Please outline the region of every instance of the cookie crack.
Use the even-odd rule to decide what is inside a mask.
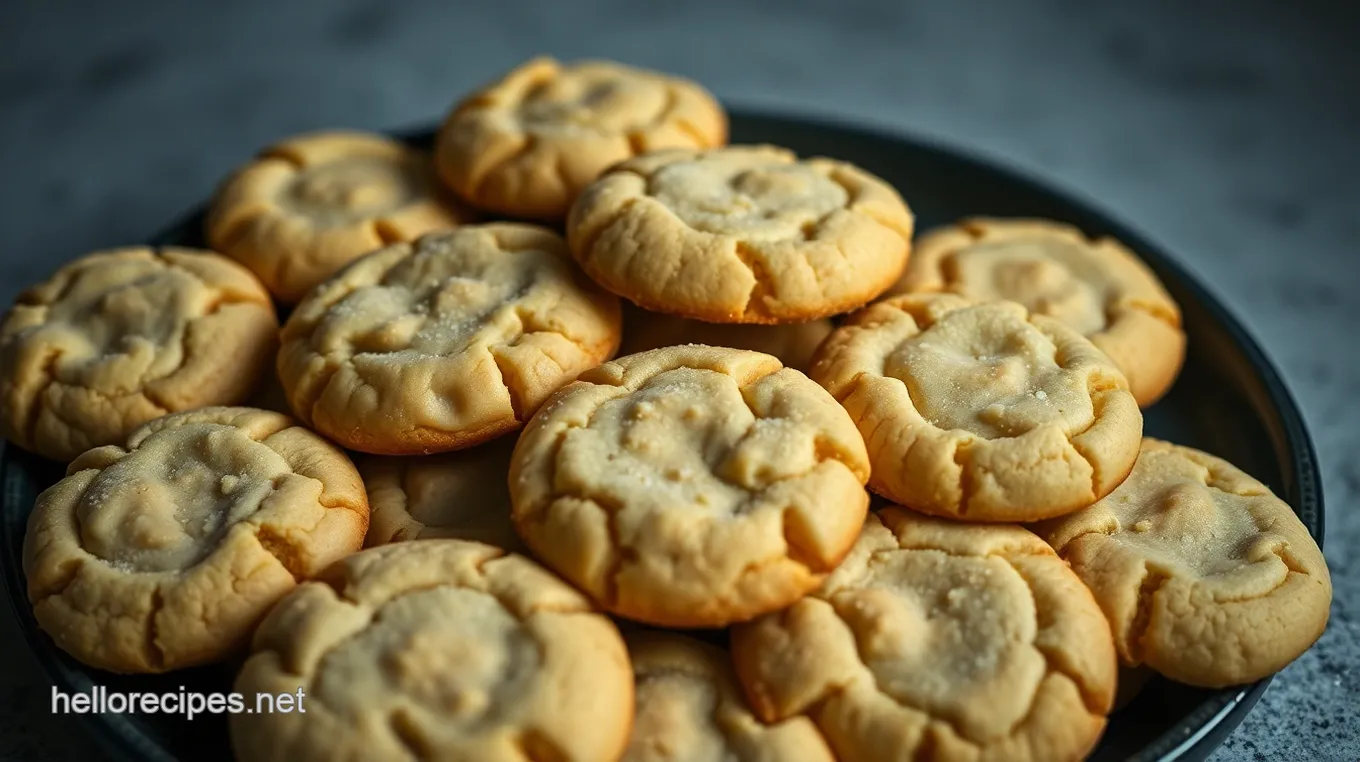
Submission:
[[[52,598],[60,598],[75,582],[85,562],[79,559],[75,559],[63,564],[60,571],[60,577],[52,584],[47,586],[35,595],[30,595],[30,603],[35,607]]]
[[[705,148],[710,146],[711,144],[707,136],[690,120],[683,117],[678,117],[673,121],[677,128],[693,141],[696,148]]]
[[[473,198],[481,198],[483,194],[483,187],[490,178],[496,174],[496,170],[518,161],[524,158],[536,149],[539,141],[535,133],[527,132],[523,134],[523,142],[512,151],[493,165],[484,167],[482,175],[469,178],[470,191],[467,196]]]
[[[30,447],[36,446],[37,432],[43,410],[46,408],[46,398],[50,389],[58,383],[56,379],[56,367],[65,353],[59,348],[51,347],[39,366],[39,372],[42,378],[39,389],[32,399],[32,404],[24,424],[25,436]]]
[[[1181,322],[1178,315],[1168,306],[1143,299],[1129,298],[1121,301],[1120,306],[1128,310],[1141,312],[1163,323],[1173,329],[1180,330]]]
[[[960,497],[956,514],[961,518],[967,515],[975,491],[974,476],[971,469],[971,455],[972,441],[964,439],[958,439],[951,459],[960,470],[959,480]]]
[[[162,587],[158,585],[153,588],[151,600],[151,610],[147,618],[144,648],[147,662],[158,671],[164,669],[166,662],[164,650],[159,641],[159,631],[160,627],[158,619],[165,605]]]
[[[631,208],[641,201],[642,196],[632,196],[621,201],[615,209],[596,224],[577,235],[572,236],[574,243],[572,248],[577,258],[583,265],[589,262],[593,263],[596,256],[595,249],[599,240],[608,230],[621,221]]]
[[[238,249],[250,226],[256,223],[260,217],[266,213],[266,207],[258,203],[249,207],[243,212],[233,213],[226,222],[226,228],[219,230],[215,229],[212,238],[213,248],[220,251],[230,251]],[[214,221],[214,228],[218,225]]]
[[[419,762],[433,759],[433,751],[417,727],[417,723],[406,707],[397,707],[388,716],[388,726],[393,735],[412,757]]]
[[[568,762],[573,758],[558,741],[539,729],[535,728],[529,728],[524,731],[515,739],[514,744],[519,752],[527,762]]]
[[[300,583],[307,578],[305,561],[302,557],[298,544],[268,524],[256,524],[255,538],[262,549],[273,557],[290,575],[295,583]]]
[[[370,225],[372,233],[379,241],[380,245],[384,247],[403,242],[405,238],[392,222],[386,219],[380,218],[375,218],[370,221]]]
[[[747,242],[739,240],[735,244],[734,254],[747,269],[754,281],[742,309],[742,316],[769,317],[769,312],[763,301],[771,296],[769,281],[769,274],[756,249]]]
[[[1146,641],[1152,628],[1152,611],[1156,596],[1169,580],[1170,576],[1152,569],[1144,562],[1144,575],[1139,583],[1134,616],[1130,625],[1127,639],[1130,659],[1133,667],[1141,664],[1146,650]]]
[[[514,420],[519,424],[525,421],[524,399],[524,393],[516,388],[511,382],[510,370],[513,369],[509,358],[501,352],[496,351],[497,347],[490,347],[488,352],[500,376],[500,380],[508,395]]]
[[[1029,644],[1043,659],[1049,673],[1061,675],[1075,684],[1081,697],[1084,708],[1093,715],[1104,716],[1098,702],[1087,689],[1084,680],[1078,675],[1067,672],[1047,650],[1035,640]],[[1036,619],[1036,632],[1048,629],[1043,626],[1044,618],[1040,614],[1040,606],[1028,578],[1011,559],[1003,556],[1007,564],[1021,580],[1035,611]],[[1034,711],[1039,689],[1042,685],[1043,679],[1035,687],[1035,694],[1031,699],[1029,708],[1026,713],[1009,731],[1007,735],[1014,735],[1017,729],[1025,724]]]

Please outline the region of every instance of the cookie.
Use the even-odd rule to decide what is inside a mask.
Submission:
[[[269,148],[229,178],[219,190],[207,217],[206,236],[212,246],[252,269],[280,301],[294,303],[349,262],[384,245],[411,240],[431,230],[451,228],[467,220],[470,215],[442,195],[428,154],[383,136],[360,132],[334,131],[298,135]]]
[[[718,102],[700,85],[684,79],[604,61],[588,61],[564,65],[550,58],[535,58],[458,103],[437,135],[435,159],[445,184],[474,206],[514,217],[561,221],[578,193],[612,164],[648,152],[666,148],[706,148],[726,144],[728,119]]]
[[[388,545],[352,555],[281,601],[256,632],[253,652],[235,682],[235,691],[247,696],[263,693],[303,695],[304,712],[231,715],[232,743],[237,760],[307,762],[311,760],[440,760],[612,762],[623,754],[633,716],[633,678],[625,646],[614,623],[592,609],[585,597],[526,558],[478,543],[446,539]]]
[[[123,447],[111,445],[89,450],[70,464],[65,478],[39,496],[28,523],[22,560],[35,619],[60,648],[88,666],[120,673],[158,673],[221,660],[245,647],[255,626],[273,604],[303,580],[361,547],[369,513],[359,477],[346,455],[284,415],[250,408],[206,408],[159,418],[134,431]]]
[[[816,592],[785,610],[733,628],[732,644],[735,669],[759,717],[768,723],[806,714],[815,722],[840,759],[861,762],[918,759],[1058,762],[1083,759],[1102,734],[1115,692],[1116,664],[1109,628],[1091,595],[1061,559],[1033,533],[1013,525],[970,525],[923,517],[897,507],[870,516],[852,553]]]
[[[803,322],[855,309],[881,294],[899,278],[908,259],[914,217],[895,190],[883,181],[848,163],[819,158],[800,160],[790,151],[769,146],[740,146],[707,151],[675,150],[653,153],[614,167],[584,192],[570,215],[566,229],[573,253],[589,275],[606,288],[649,310],[718,323],[774,323]]]
[[[68,462],[91,447],[121,443],[136,427],[165,414],[204,406],[242,403],[251,395],[277,347],[278,322],[268,294],[251,273],[230,260],[210,252],[179,248],[130,247],[90,254],[62,267],[48,280],[23,292],[0,324],[0,429],[11,442],[52,459]]]
[[[614,353],[621,331],[618,300],[589,283],[573,266],[560,237],[536,226],[503,223],[462,227],[382,249],[355,262],[300,303],[284,326],[278,364],[280,378],[294,412],[318,431],[351,449],[374,454],[424,454],[465,448],[520,428],[549,394]]]
[[[975,303],[950,294],[893,296],[850,317],[820,348],[811,375],[845,406],[864,436],[873,465],[872,490],[921,512],[970,521],[1028,521],[1071,513],[1108,494],[1132,469],[1141,437],[1142,417],[1123,377],[1104,354],[1071,328],[1053,318],[1029,313],[1014,302]]]
[[[1121,662],[1130,665],[1144,664],[1176,681],[1208,688],[1252,682],[1278,671],[1308,649],[1323,632],[1328,619],[1332,588],[1323,554],[1293,511],[1264,485],[1223,460],[1193,449],[1148,438],[1129,478],[1109,496],[1084,511],[1037,527],[1094,593],[1110,623]]]
[[[660,349],[619,359],[592,370],[553,396],[524,430],[512,459],[510,483],[514,520],[525,543],[547,564],[616,615],[661,626],[716,627],[783,607],[815,588],[851,547],[867,509],[868,460],[855,425],[832,398],[798,371],[782,368],[777,359],[757,352],[694,345]]]
[[[1087,337],[1113,360],[1127,378],[1131,392],[1143,408],[1153,404],[1171,387],[1184,361],[1186,339],[1179,308],[1150,269],[1126,247],[1111,238],[1090,239],[1072,226],[1041,220],[1003,220],[979,218],[935,230],[917,240],[910,265],[893,293],[948,292],[979,300],[1006,299],[1024,304],[1031,312],[1056,318]]]
[[[659,348],[689,344],[700,344],[750,350],[773,355],[786,367],[806,371],[818,346],[835,327],[828,319],[778,325],[724,325],[686,319],[660,313],[649,312],[624,303],[624,336],[618,354],[627,355]]]
[[[509,464],[515,441],[511,436],[463,451],[418,457],[368,456],[359,462],[371,510],[371,519],[365,544],[370,547],[415,539],[452,538],[476,541],[519,552],[521,544],[510,517],[511,504],[508,487]]]
[[[625,636],[635,676],[635,720],[624,762],[836,762],[814,724],[804,717],[796,717],[768,726],[755,718],[743,698],[726,652],[691,638],[669,633],[638,631]]]

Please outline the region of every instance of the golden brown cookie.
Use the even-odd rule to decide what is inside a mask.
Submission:
[[[432,230],[453,228],[470,216],[442,195],[428,154],[383,136],[361,132],[333,131],[297,135],[265,150],[253,161],[234,173],[221,187],[207,217],[206,234],[211,245],[253,270],[280,301],[294,303],[353,259],[388,244],[410,240]]]
[[[733,663],[759,717],[768,722],[808,714],[841,759],[862,762],[917,759],[1013,762],[1081,760],[1100,739],[1115,693],[1116,661],[1107,623],[1089,592],[1059,557],[1035,535],[1015,525],[963,525],[892,508],[870,516],[852,553],[818,590],[785,610],[736,627],[732,633]]]
[[[1072,226],[1041,220],[1005,220],[978,218],[932,231],[916,242],[911,262],[893,293],[948,292],[979,300],[1007,299],[1024,304],[1031,312],[1056,318],[1086,336],[1121,368],[1138,403],[1145,408],[1158,400],[1173,384],[1184,359],[1186,338],[1182,330],[1180,310],[1150,269],[1122,244],[1110,238],[1090,239]]]
[[[808,321],[858,308],[886,290],[899,278],[909,255],[913,216],[891,185],[847,163],[820,158],[801,160],[787,150],[769,146],[736,146],[708,151],[676,150],[653,153],[614,167],[583,193],[567,223],[568,237],[574,256],[597,283],[647,309],[718,323],[779,323]]]
[[[975,303],[950,294],[919,294],[886,299],[850,317],[820,348],[811,375],[844,405],[864,436],[873,466],[870,488],[917,511],[971,521],[1028,521],[1069,513],[1090,505],[1118,485],[1132,468],[1141,439],[1142,417],[1124,379],[1108,358],[1077,332],[1053,318],[1031,314],[1014,302]]]
[[[276,348],[278,324],[268,293],[249,272],[230,260],[209,252],[178,248],[131,247],[89,254],[61,268],[47,281],[23,292],[0,324],[0,426],[6,439],[46,457],[66,462],[92,447],[120,443],[139,425],[165,414],[209,405],[236,404],[250,397]]]
[[[1087,510],[1037,527],[1094,593],[1111,624],[1121,662],[1131,665],[1145,664],[1173,680],[1209,688],[1248,683],[1278,671],[1308,649],[1323,632],[1328,619],[1332,588],[1324,556],[1294,512],[1264,485],[1223,460],[1193,449],[1147,438],[1132,474],[1119,488]]]
[[[615,762],[624,751],[633,716],[633,679],[625,646],[615,625],[579,593],[526,558],[478,543],[440,538],[364,550],[331,567],[318,581],[300,586],[271,612],[255,634],[254,651],[235,682],[236,692],[302,695],[305,712],[231,715],[231,736],[236,759],[250,762],[332,760],[475,760],[479,762]]]
[[[375,454],[421,454],[465,448],[518,429],[552,392],[613,354],[621,331],[618,300],[589,283],[573,266],[560,237],[541,227],[503,223],[465,227],[385,248],[354,263],[299,304],[283,328],[278,370],[293,411],[317,430],[349,448]]]
[[[472,205],[515,217],[561,221],[578,193],[612,164],[648,152],[666,148],[707,148],[726,144],[728,120],[720,105],[704,88],[689,80],[604,61],[587,61],[564,65],[550,58],[535,58],[458,103],[436,137],[436,162],[444,182]]]
[[[361,547],[369,515],[360,477],[344,454],[285,415],[251,408],[205,408],[156,419],[135,431],[123,447],[107,446],[89,450],[70,464],[65,478],[40,495],[29,520],[22,561],[36,620],[63,650],[91,667],[125,673],[163,672],[220,660],[245,646],[254,628],[271,606],[299,582]]]
[[[755,718],[743,699],[727,652],[682,635],[653,631],[638,631],[625,636],[635,675],[635,721],[624,762],[836,762],[825,741],[809,719],[799,716],[769,726]]]
[[[835,327],[829,319],[779,325],[744,324],[740,325],[707,323],[643,310],[625,302],[623,306],[623,340],[618,354],[627,355],[664,347],[697,344],[751,350],[775,356],[784,366],[805,372],[809,367],[816,349]]]
[[[513,455],[510,483],[514,520],[527,545],[550,566],[617,615],[657,625],[691,627],[721,626],[785,606],[815,587],[851,547],[867,509],[868,462],[860,435],[832,398],[803,375],[757,352],[692,345],[656,350],[620,359],[592,370],[553,396],[526,428]]]
[[[503,438],[463,451],[416,457],[368,456],[359,462],[371,509],[371,519],[365,545],[370,547],[415,539],[452,538],[476,541],[517,552],[523,548],[510,517],[511,504],[508,487],[509,464],[515,443],[513,436]]]

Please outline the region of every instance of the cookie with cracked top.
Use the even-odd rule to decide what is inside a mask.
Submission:
[[[311,289],[355,258],[386,245],[415,238],[430,231],[456,227],[472,216],[442,192],[427,154],[383,135],[350,131],[329,131],[296,135],[264,150],[260,156],[230,176],[219,190],[206,217],[206,236],[211,245],[251,269],[281,302],[296,303]]]
[[[1126,665],[1146,665],[1175,681],[1212,688],[1247,683],[1277,672],[1308,649],[1325,630],[1333,591],[1325,558],[1295,513],[1263,484],[1221,459],[1190,448],[1147,438],[1129,479],[1108,496],[1086,510],[1036,527],[1092,590],[1111,624],[1119,656]]]
[[[635,675],[635,720],[624,762],[836,762],[814,723],[802,716],[768,724],[756,719],[743,697],[727,652],[692,638],[668,632],[640,630],[624,634]]]
[[[1087,337],[1113,360],[1128,380],[1131,392],[1143,408],[1155,403],[1172,385],[1184,360],[1186,341],[1179,308],[1150,269],[1122,244],[1108,237],[1092,240],[1071,226],[1045,220],[975,218],[932,231],[917,240],[910,264],[892,293],[948,292],[979,300],[1007,299],[1024,304],[1031,312],[1057,318]]]
[[[256,632],[253,651],[236,680],[234,690],[247,696],[259,693],[303,695],[305,712],[232,714],[230,728],[235,758],[244,762],[431,759],[488,762],[617,762],[624,751],[633,717],[633,673],[617,625],[593,608],[588,599],[529,559],[486,545],[453,539],[427,539],[366,550],[337,563],[317,580],[300,586],[273,609]]]
[[[295,414],[319,432],[352,449],[367,453],[393,455],[426,454],[466,448],[520,428],[549,394],[612,355],[621,337],[619,300],[595,286],[574,267],[561,238],[545,228],[525,224],[497,223],[465,226],[385,248],[362,258],[313,291],[293,312],[283,329],[278,364],[280,379]]]
[[[597,283],[647,309],[717,323],[774,323],[805,322],[858,308],[884,292],[900,277],[910,252],[913,216],[896,191],[884,181],[848,163],[821,158],[799,160],[791,151],[771,146],[734,146],[707,151],[679,150],[655,152],[615,166],[582,194],[568,218],[567,233],[574,256]]]
[[[1115,696],[1116,659],[1108,625],[1089,590],[1041,538],[1018,526],[961,524],[891,507],[869,517],[852,552],[818,590],[784,610],[733,628],[733,663],[758,717],[768,722],[807,714],[818,726],[839,758],[868,762],[909,759],[1062,762],[1082,759],[1099,741]]]
[[[1115,488],[1134,465],[1142,432],[1142,416],[1122,374],[1089,340],[1056,319],[1030,313],[1020,304],[1004,301],[976,303],[951,294],[921,294],[888,298],[851,316],[821,345],[811,373],[849,412],[865,438],[874,469],[869,487],[890,499],[924,513],[971,521],[1034,521],[1083,509]]]
[[[241,650],[268,609],[299,582],[361,547],[369,514],[360,477],[344,453],[282,414],[248,408],[208,408],[161,417],[136,430],[122,446],[92,448],[71,462],[66,477],[40,495],[30,517],[23,547],[23,566],[35,619],[63,650],[89,666],[120,673],[158,673],[221,660]]]
[[[277,346],[278,321],[267,291],[249,271],[229,259],[207,251],[178,248],[129,247],[89,254],[60,268],[50,279],[23,292],[0,324],[0,430],[12,443],[65,463],[91,447],[122,443],[136,427],[166,414],[204,406],[241,404],[253,393]]]
[[[652,151],[669,148],[709,148],[727,143],[727,116],[708,90],[689,80],[607,61],[584,61],[566,64],[542,56],[529,61],[458,103],[437,133],[435,160],[444,182],[471,205],[514,217],[561,223],[579,192],[613,164]]]
[[[591,370],[553,396],[527,426],[512,457],[510,483],[514,520],[526,544],[548,565],[618,616],[663,626],[717,627],[786,606],[819,584],[850,548],[867,511],[868,461],[862,440],[848,416],[822,388],[767,354],[689,344],[631,355]]]

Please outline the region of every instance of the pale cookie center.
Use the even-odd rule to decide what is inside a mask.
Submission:
[[[651,80],[610,74],[578,74],[562,75],[539,85],[528,94],[518,108],[518,117],[525,129],[538,134],[550,134],[556,132],[591,131],[606,133],[620,133],[648,126],[662,116],[668,103],[667,86]]]
[[[624,757],[623,762],[659,762],[663,760],[684,760],[688,762],[730,762],[735,759],[715,719],[718,699],[714,687],[699,677],[677,670],[654,670],[638,675],[636,686],[636,714],[630,743]]]
[[[444,356],[456,354],[477,343],[502,344],[523,332],[523,323],[515,305],[539,275],[561,266],[554,256],[545,252],[460,251],[446,257],[437,247],[421,251],[395,265],[378,284],[360,287],[329,309],[314,335],[314,346],[323,353],[390,355],[394,362],[415,355]]]
[[[959,251],[953,258],[951,279],[960,293],[979,300],[1010,300],[1025,305],[1030,312],[1058,319],[1085,336],[1104,330],[1108,324],[1107,295],[1115,285],[1111,275],[1091,251],[1060,239],[1018,239],[992,243],[979,243]]]
[[[1115,495],[1121,518],[1121,531],[1114,536],[1116,541],[1137,549],[1140,554],[1167,568],[1189,570],[1197,577],[1207,577],[1234,572],[1261,559],[1252,557],[1257,544],[1263,536],[1249,510],[1250,502],[1263,498],[1237,495],[1213,489],[1199,481],[1187,480],[1164,485],[1138,503],[1128,492]]]
[[[949,313],[931,327],[908,339],[886,359],[885,373],[904,382],[918,411],[931,424],[944,430],[963,430],[988,439],[1019,436],[1043,426],[1057,424],[1069,435],[1084,430],[1094,421],[1094,406],[1084,379],[1058,364],[1056,345],[1038,329],[992,304]]]
[[[369,157],[352,157],[303,169],[281,193],[280,200],[284,205],[322,225],[337,225],[376,217],[407,205],[425,190],[425,179],[417,166],[387,158]]]
[[[848,195],[845,189],[827,177],[802,164],[779,164],[720,155],[667,165],[655,173],[650,184],[652,194],[691,227],[709,233],[734,235],[753,240],[805,240],[823,217],[847,205]]]
[[[163,378],[177,370],[184,362],[182,337],[188,322],[204,315],[213,293],[193,275],[145,260],[96,268],[77,278],[63,296],[49,308],[45,325],[35,330],[34,337],[60,350],[55,363],[55,378],[65,384],[96,389],[109,394],[139,393],[147,381]]]
[[[540,649],[524,625],[489,594],[448,586],[406,593],[379,608],[369,626],[327,653],[319,665],[314,689],[319,701],[347,720],[404,709],[408,718],[436,731],[440,725],[465,731],[502,724],[529,697],[543,664]]]
[[[777,480],[804,473],[816,466],[815,433],[810,427],[783,419],[756,419],[731,377],[712,371],[682,368],[660,373],[631,394],[608,401],[596,411],[588,427],[570,429],[557,457],[557,486],[561,493],[587,496],[607,505],[626,505],[632,516],[662,513],[677,508],[690,508],[698,514],[714,517],[739,515],[749,506],[752,496]]]
[[[874,676],[879,690],[898,702],[952,722],[970,741],[978,742],[1004,735],[1024,718],[1047,667],[1044,658],[1033,646],[1037,630],[1037,616],[1027,583],[1000,557],[968,557],[923,550],[887,553],[872,564],[870,576],[854,588],[835,593],[829,601],[854,633],[862,660]]]
[[[160,432],[148,438],[142,445],[95,477],[76,508],[82,542],[87,551],[127,572],[159,572],[185,570],[209,555],[231,527],[251,517],[274,489],[274,481],[292,471],[278,454],[232,427],[214,424],[194,424]]]

